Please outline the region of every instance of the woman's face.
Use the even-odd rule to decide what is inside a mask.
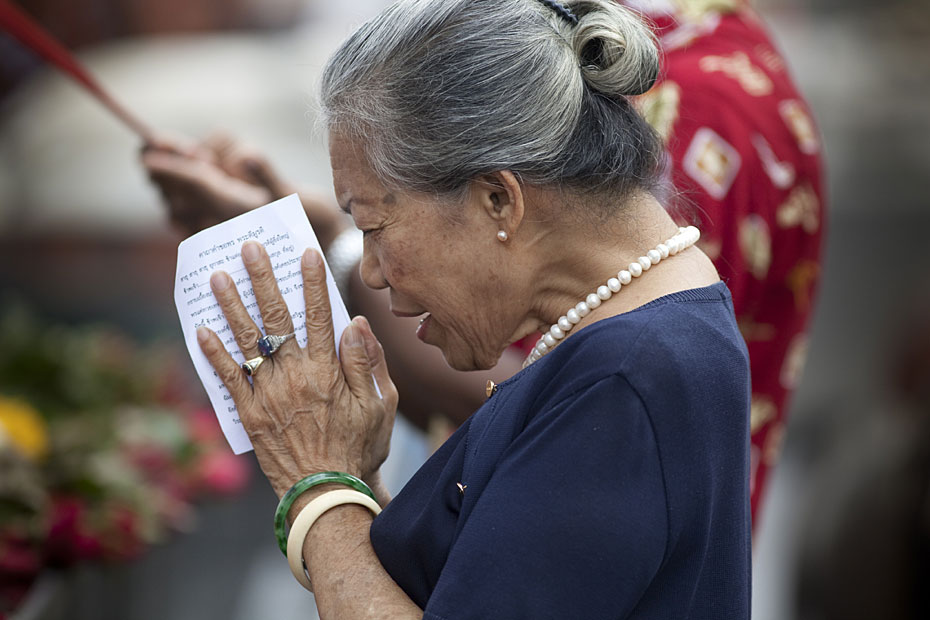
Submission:
[[[351,141],[334,136],[330,139],[330,151],[336,197],[341,207],[352,215],[356,225],[365,234],[364,253],[360,268],[361,277],[367,286],[378,289],[390,288],[391,311],[398,316],[424,316],[416,334],[422,341],[440,348],[451,367],[461,370],[486,369],[495,365],[505,347],[518,337],[514,334],[523,318],[514,299],[497,237],[498,226],[477,197],[457,206],[437,205],[429,195],[390,191],[377,178],[364,157]]]

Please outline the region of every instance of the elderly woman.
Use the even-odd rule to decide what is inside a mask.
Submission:
[[[658,74],[658,51],[648,28],[632,14],[609,0],[400,0],[344,42],[325,69],[322,88],[336,196],[366,237],[360,275],[369,287],[389,289],[394,314],[423,317],[416,335],[441,350],[450,366],[462,370],[491,368],[509,344],[537,332],[545,334],[520,373],[488,390],[488,399],[391,501],[377,475],[387,451],[397,397],[379,345],[362,317],[347,327],[336,358],[321,256],[309,250],[302,260],[309,340],[306,350],[289,339],[248,379],[209,330],[200,328],[200,345],[233,395],[264,472],[282,500],[278,516],[293,521],[285,546],[296,578],[314,590],[322,618],[737,618],[749,616],[750,529],[748,475],[749,366],[727,291],[709,259],[696,248],[697,229],[678,229],[651,192],[660,171],[661,143],[626,99],[648,89]],[[262,246],[248,242],[242,250],[268,335],[287,335],[294,330]],[[228,274],[218,272],[210,282],[246,358],[258,357],[261,333],[251,321]]]

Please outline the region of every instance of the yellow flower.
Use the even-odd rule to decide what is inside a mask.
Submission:
[[[24,455],[33,460],[40,460],[48,453],[48,436],[45,422],[38,412],[25,402],[0,395],[0,445],[11,444]]]

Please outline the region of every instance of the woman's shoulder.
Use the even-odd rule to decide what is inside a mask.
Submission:
[[[589,424],[593,409],[609,412],[609,419],[623,427],[631,415],[647,420],[658,431],[680,425],[691,428],[721,428],[707,423],[720,411],[730,412],[734,425],[725,432],[738,432],[749,409],[749,364],[745,346],[736,325],[729,292],[723,282],[706,287],[673,293],[626,313],[598,321],[564,340],[557,348],[498,387],[491,399],[472,417],[472,436],[493,437],[504,444],[526,433],[571,432]]]
[[[568,338],[550,353],[527,369],[533,372],[529,382],[550,386],[546,391],[550,398],[559,399],[570,393],[596,384],[609,377],[619,375],[635,386],[642,384],[644,379],[651,385],[660,379],[671,390],[675,381],[700,380],[709,370],[729,368],[740,375],[744,372],[748,381],[748,356],[734,316],[731,297],[725,284],[720,282],[709,286],[676,292],[657,299],[631,311],[596,322]]]

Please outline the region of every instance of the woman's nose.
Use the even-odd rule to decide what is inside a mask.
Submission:
[[[359,269],[360,276],[364,284],[370,288],[375,289],[383,289],[388,287],[388,283],[383,273],[380,262],[375,252],[370,246],[368,239],[366,239],[364,245],[364,249]]]

